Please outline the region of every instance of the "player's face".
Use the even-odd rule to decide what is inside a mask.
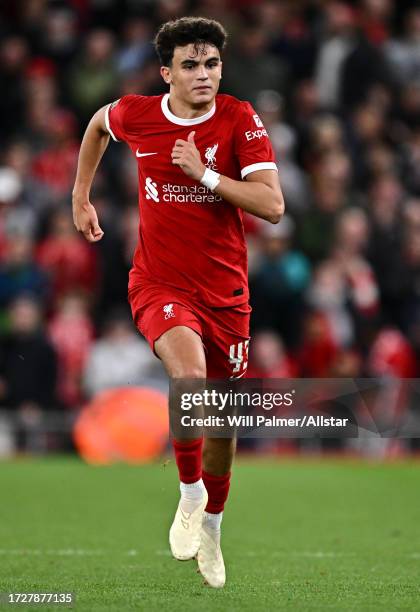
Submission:
[[[162,75],[166,82],[170,83],[171,89],[177,97],[194,107],[207,105],[213,101],[219,87],[222,64],[219,51],[216,47],[207,44],[195,46],[192,44],[175,48],[171,67],[162,68]]]

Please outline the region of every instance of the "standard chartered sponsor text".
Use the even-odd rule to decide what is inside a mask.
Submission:
[[[206,187],[202,185],[193,186],[179,185],[167,183],[162,185],[163,199],[165,202],[188,203],[213,203],[222,201],[221,196],[214,194]]]
[[[156,203],[164,202],[181,204],[186,203],[210,204],[222,202],[222,197],[212,192],[204,185],[194,185],[190,186],[167,183],[160,185],[150,177],[147,177],[145,183],[146,199]]]

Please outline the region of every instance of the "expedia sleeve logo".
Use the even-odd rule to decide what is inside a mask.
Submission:
[[[254,113],[253,119],[258,129],[256,130],[249,130],[244,132],[245,137],[248,142],[254,139],[260,139],[264,137],[268,137],[268,133],[264,127],[263,123],[258,115]]]

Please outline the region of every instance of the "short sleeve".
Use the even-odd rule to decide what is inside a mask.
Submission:
[[[127,140],[126,124],[127,114],[136,98],[136,95],[126,95],[110,104],[109,104],[105,110],[105,121],[106,127],[113,140],[117,142]]]
[[[268,169],[277,171],[277,166],[275,162],[275,157],[271,143],[266,130],[261,120],[256,112],[248,102],[242,102],[238,115],[235,132],[235,150],[240,166],[242,179],[254,171]]]

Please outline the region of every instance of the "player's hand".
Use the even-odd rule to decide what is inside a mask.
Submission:
[[[172,163],[179,166],[184,172],[188,176],[198,181],[202,178],[206,168],[201,159],[200,154],[195,144],[194,140],[195,130],[189,133],[187,141],[180,139],[176,140],[171,154],[172,158]]]
[[[88,199],[82,200],[74,196],[73,199],[73,218],[76,229],[83,234],[86,239],[90,242],[97,242],[103,237],[104,233],[99,225],[97,214],[95,209]]]

